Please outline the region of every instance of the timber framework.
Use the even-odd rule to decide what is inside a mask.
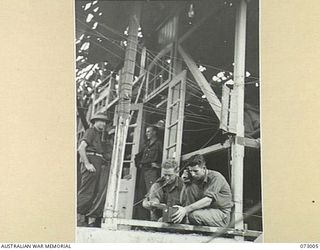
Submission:
[[[161,229],[183,233],[194,232],[254,240],[262,235],[262,213],[261,206],[253,212],[251,209],[261,203],[260,124],[259,37],[259,0],[216,0],[214,1],[195,1],[119,1],[118,5],[111,1],[76,1],[77,54],[77,66],[79,90],[77,99],[78,113],[78,140],[82,137],[90,117],[99,112],[104,112],[113,118],[115,138],[102,229],[115,230],[138,228]],[[141,149],[144,139],[144,132],[147,126],[159,121],[164,121],[163,152],[163,160],[174,158],[182,165],[185,160],[196,154],[205,155],[208,167],[221,172],[231,186],[234,204],[232,215],[232,224],[227,228],[204,227],[138,220],[134,215],[136,207],[139,202],[136,198],[136,189],[137,169],[134,162],[134,157]],[[85,97],[82,90],[86,88],[88,90]],[[92,11],[92,16],[88,23],[88,16]]]

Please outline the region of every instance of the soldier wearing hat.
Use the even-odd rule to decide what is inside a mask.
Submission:
[[[78,150],[80,155],[81,167],[81,181],[78,193],[77,202],[77,222],[78,226],[97,226],[96,222],[98,218],[102,218],[106,195],[112,153],[113,141],[109,136],[105,136],[106,126],[110,124],[110,120],[105,113],[96,113],[90,120],[92,126],[86,130],[83,137],[81,138]],[[88,223],[87,225],[86,219],[88,219]]]

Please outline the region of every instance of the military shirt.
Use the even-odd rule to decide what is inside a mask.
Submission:
[[[102,154],[106,160],[110,160],[112,156],[113,142],[113,141],[110,135],[104,141],[102,140],[103,132],[98,130],[94,127],[89,127],[85,132],[83,136],[80,141],[85,141],[87,144],[86,151],[89,152],[94,152],[100,154]]]
[[[212,202],[210,206],[212,208],[225,209],[233,207],[232,195],[230,187],[223,175],[216,171],[210,170],[206,170],[205,176],[202,180],[198,181],[194,181],[190,184],[185,186],[182,192],[181,198],[181,202],[184,206],[189,205],[205,197],[212,198]]]
[[[150,201],[151,200],[155,198],[159,200],[160,202],[165,204],[169,206],[178,205],[180,205],[180,197],[183,185],[183,183],[182,179],[178,176],[176,176],[175,181],[172,183],[165,185],[165,178],[161,177],[152,185],[149,194]]]
[[[140,163],[141,164],[150,164],[155,162],[156,163],[161,163],[162,159],[162,142],[159,140],[157,140],[150,144],[149,140],[148,142],[147,142],[142,150],[142,157]]]

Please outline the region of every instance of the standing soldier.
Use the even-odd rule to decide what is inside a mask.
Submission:
[[[138,176],[136,194],[136,200],[141,201],[149,191],[151,187],[161,175],[162,149],[162,142],[159,137],[159,130],[163,128],[160,120],[157,124],[146,127],[146,136],[147,140],[144,146],[140,152],[135,156],[135,163],[138,168]],[[136,217],[139,219],[150,219],[148,214],[140,205],[136,212]]]
[[[110,121],[106,115],[102,113],[98,113],[91,118],[90,122],[94,125],[86,130],[84,135],[81,140],[78,151],[79,151],[81,162],[81,182],[77,199],[77,222],[78,226],[97,226],[97,219],[102,218],[106,195],[112,153],[113,141],[110,136],[106,136],[106,127],[110,127]],[[88,219],[88,225],[86,221],[86,216]]]

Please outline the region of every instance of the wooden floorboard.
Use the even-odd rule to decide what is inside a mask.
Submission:
[[[141,227],[158,228],[171,230],[190,231],[195,232],[214,233],[218,234],[238,236],[251,237],[257,237],[259,236],[263,233],[259,231],[247,230],[237,230],[233,228],[212,227],[206,226],[197,226],[186,224],[173,224],[169,223],[139,220],[118,219],[114,221],[119,225],[123,225]]]

